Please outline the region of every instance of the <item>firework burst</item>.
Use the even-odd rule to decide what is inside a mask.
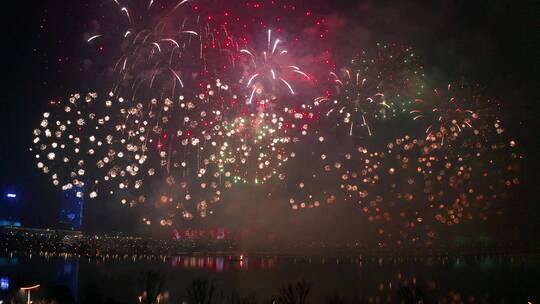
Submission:
[[[462,93],[466,92],[462,86],[456,90],[450,83],[444,91],[435,88],[432,95],[425,98],[427,99],[417,99],[417,103],[425,108],[410,111],[413,120],[425,121],[427,126],[425,130],[426,139],[433,141],[439,140],[441,144],[444,144],[445,139],[450,138],[451,139],[457,137],[465,128],[473,128],[474,121],[479,118],[478,114],[472,110],[474,104],[474,96],[468,96]]]
[[[286,49],[281,46],[285,43],[279,39],[272,39],[272,30],[268,30],[268,36],[267,45],[264,51],[241,49],[240,53],[245,56],[245,77],[241,81],[250,91],[249,97],[246,103],[251,104],[255,95],[259,95],[264,93],[268,96],[276,97],[282,89],[294,96],[296,94],[292,84],[293,79],[300,77],[309,80],[309,76],[297,66],[293,64],[293,60]]]

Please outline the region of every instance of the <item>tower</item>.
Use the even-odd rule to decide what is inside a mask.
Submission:
[[[0,227],[5,226],[20,227],[21,223],[19,218],[19,214],[20,204],[18,195],[14,192],[5,192],[0,200]]]
[[[82,216],[84,200],[84,193],[81,187],[74,186],[73,188],[66,190],[62,192],[61,202],[59,214],[59,223],[61,228],[71,230],[81,230],[82,224]]]

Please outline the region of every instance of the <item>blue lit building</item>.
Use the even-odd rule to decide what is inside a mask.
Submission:
[[[61,228],[71,230],[81,230],[82,224],[82,216],[84,201],[83,189],[79,187],[74,187],[62,192],[62,194],[59,215],[59,221]]]
[[[20,206],[19,197],[16,192],[8,191],[2,193],[2,197],[0,199],[0,227],[10,226],[15,227],[19,227],[21,226],[19,210],[20,210]]]
[[[9,278],[5,277],[1,277],[0,280],[0,289],[1,291],[5,291],[9,289],[10,285],[10,281]]]

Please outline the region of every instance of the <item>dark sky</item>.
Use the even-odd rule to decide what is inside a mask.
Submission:
[[[381,40],[406,42],[415,46],[429,67],[428,73],[435,78],[458,80],[464,78],[474,81],[487,88],[491,95],[498,96],[512,117],[511,127],[521,133],[522,145],[528,156],[523,201],[514,215],[518,219],[523,216],[538,213],[537,194],[531,190],[538,184],[536,155],[538,151],[539,72],[538,68],[540,23],[537,14],[540,9],[537,1],[467,1],[405,1],[398,3],[394,1],[336,1],[310,0],[322,13],[343,19],[355,29],[348,34],[369,41]],[[24,209],[23,217],[30,226],[42,226],[56,223],[58,194],[43,175],[36,170],[32,156],[28,151],[32,137],[32,131],[49,100],[63,98],[72,92],[93,89],[99,84],[99,74],[84,69],[84,61],[89,55],[85,47],[85,34],[92,28],[94,20],[106,12],[97,3],[109,0],[50,0],[46,1],[13,1],[2,9],[2,97],[0,101],[0,122],[3,133],[0,151],[0,187],[4,193],[8,190],[19,192]],[[91,230],[98,219],[112,229],[119,229],[118,210],[103,204],[88,207],[86,222]]]

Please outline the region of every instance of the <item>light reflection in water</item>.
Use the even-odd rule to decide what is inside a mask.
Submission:
[[[176,268],[189,269],[205,269],[213,272],[236,271],[248,271],[260,269],[267,270],[275,268],[277,264],[277,257],[262,257],[228,256],[176,256],[171,258],[171,266]]]

